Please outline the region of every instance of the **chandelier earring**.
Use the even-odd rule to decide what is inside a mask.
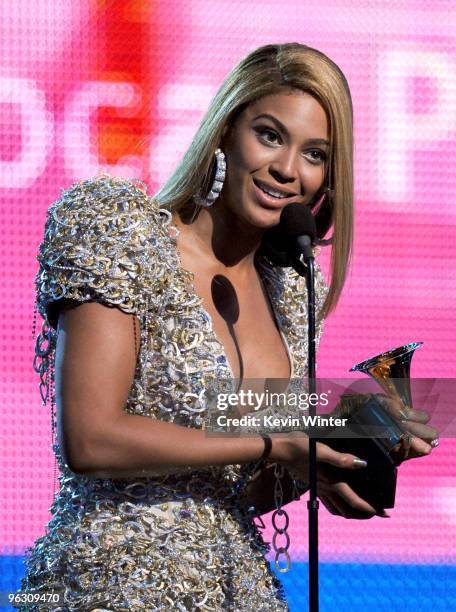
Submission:
[[[325,187],[320,197],[315,202],[311,207],[311,210],[314,217],[318,217],[318,213],[322,210],[324,203],[331,205],[331,200],[334,196],[335,190],[329,187]],[[321,246],[326,246],[332,244],[333,240],[332,235],[330,238],[326,239],[317,238],[315,244]]]
[[[206,196],[202,197],[200,192],[193,197],[194,201],[201,206],[208,208],[211,207],[219,196],[222,190],[226,174],[226,160],[225,155],[219,147],[215,152],[216,162],[214,180]]]
[[[312,212],[315,214],[321,207],[327,198],[330,199],[334,196],[334,190],[329,188],[330,187],[326,187],[325,189],[324,187],[322,194],[317,201],[313,204],[312,205]]]

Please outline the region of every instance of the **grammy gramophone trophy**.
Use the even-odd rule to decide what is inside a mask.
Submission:
[[[337,437],[328,437],[322,441],[341,452],[349,452],[367,461],[369,466],[364,470],[354,471],[344,471],[344,480],[364,499],[377,509],[394,508],[398,459],[394,451],[407,444],[409,435],[400,422],[393,417],[388,409],[388,405],[383,394],[347,393],[342,394],[337,410],[339,416],[348,419],[346,428],[337,432]],[[391,350],[371,358],[352,367],[350,371],[359,371],[368,375],[378,383],[387,397],[400,401],[405,412],[412,407],[410,380],[410,365],[414,351],[423,343],[415,342]]]

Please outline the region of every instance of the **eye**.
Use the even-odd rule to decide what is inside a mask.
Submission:
[[[259,137],[260,140],[268,144],[280,144],[281,140],[279,135],[275,131],[270,128],[263,126],[259,126],[254,128]]]
[[[309,160],[312,164],[320,164],[325,163],[327,158],[327,154],[323,151],[318,149],[313,149],[315,150],[309,150],[304,153],[304,154]]]

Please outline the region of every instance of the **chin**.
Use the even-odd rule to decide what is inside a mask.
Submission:
[[[251,211],[251,214],[249,215],[251,224],[259,228],[264,229],[268,229],[278,224],[280,220],[281,213],[284,208],[275,208],[275,209],[263,207],[263,206],[256,204]]]
[[[244,210],[246,214],[244,218],[250,222],[250,224],[260,229],[268,229],[275,226],[279,223],[282,211],[287,203],[277,202],[272,203],[263,201],[254,192],[246,199]]]

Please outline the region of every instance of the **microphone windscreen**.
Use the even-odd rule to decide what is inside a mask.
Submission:
[[[279,224],[266,231],[263,237],[260,253],[265,255],[274,265],[286,267],[292,266],[292,258],[297,238],[302,235],[308,235],[313,243],[317,237],[317,233],[315,220],[309,208],[305,205],[298,203],[290,203],[282,211]]]
[[[309,236],[313,244],[317,236],[317,232],[315,218],[308,207],[299,203],[289,203],[283,210],[281,214],[279,226],[281,232],[288,238],[292,240],[300,236],[305,235]]]

